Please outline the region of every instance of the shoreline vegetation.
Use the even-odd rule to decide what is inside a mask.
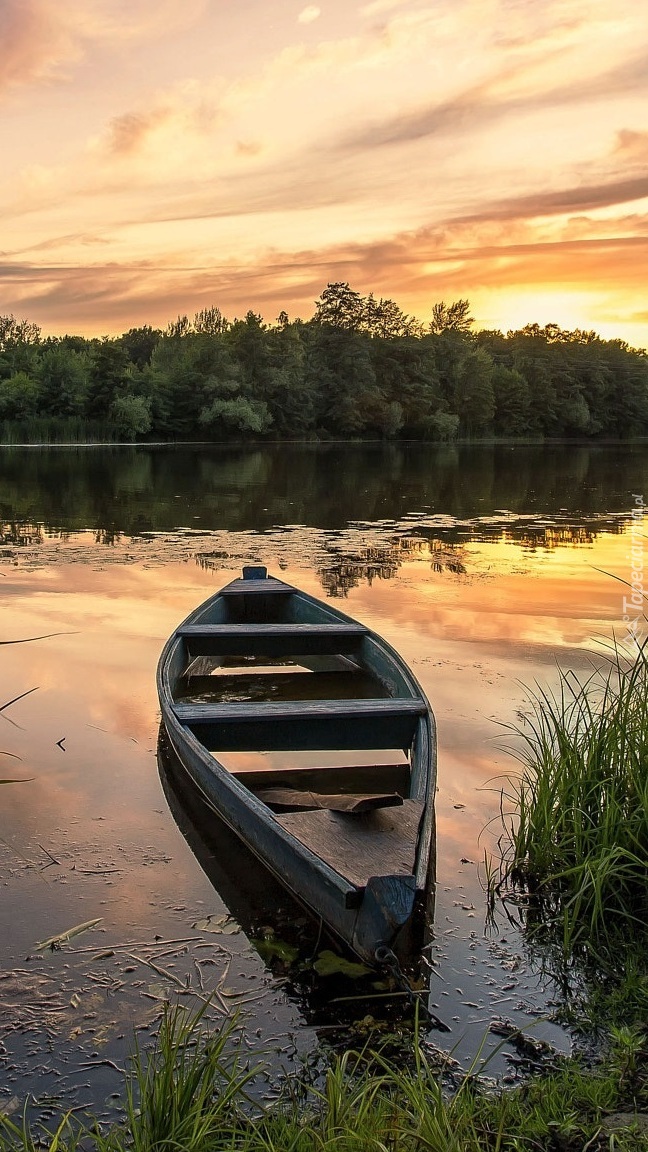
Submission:
[[[515,332],[474,331],[468,300],[435,304],[427,326],[403,312],[394,301],[359,295],[345,283],[330,283],[318,298],[312,320],[290,319],[284,311],[271,326],[253,311],[230,322],[215,306],[171,322],[164,331],[143,325],[114,338],[44,337],[35,323],[0,315],[0,442],[7,444],[150,442],[245,442],[371,440],[471,441],[624,440],[648,435],[648,355],[620,340],[603,340],[594,332],[531,324]]]
[[[639,1152],[648,1148],[648,834],[648,641],[627,652],[612,641],[605,663],[582,682],[570,672],[561,673],[557,691],[537,688],[527,716],[512,729],[523,770],[502,795],[502,853],[498,884],[491,865],[487,901],[514,895],[521,929],[563,983],[564,1001],[559,1010],[584,1037],[597,1037],[597,1056],[531,1059],[525,1076],[513,1087],[495,1086],[484,1077],[477,1052],[473,1067],[464,1075],[420,1038],[416,1019],[392,1047],[347,1051],[302,1078],[285,1074],[271,1103],[260,1103],[253,1086],[264,1061],[237,1043],[237,1016],[214,1031],[204,1003],[197,1011],[180,1003],[165,1005],[156,1039],[146,1051],[136,1048],[123,1086],[122,1118],[110,1126],[68,1110],[47,1131],[31,1129],[26,1112],[0,1118],[0,1152],[126,1152],[160,1152],[172,1148],[192,1152],[238,1149],[242,1152],[333,1152],[521,1152],[530,1148],[556,1152]],[[539,1053],[532,1037],[519,1032],[506,1037]]]
[[[552,1152],[639,1152],[648,1149],[648,1096],[645,1069],[648,1053],[644,1036],[634,1029],[614,1029],[604,1059],[589,1064],[575,1059],[553,1058],[541,1074],[529,1077],[512,1088],[495,1088],[469,1071],[451,1085],[448,1069],[452,1059],[435,1059],[420,1047],[415,1027],[408,1050],[395,1058],[378,1050],[346,1051],[317,1074],[280,1080],[272,1103],[260,1104],[253,1085],[264,1073],[262,1053],[256,1060],[240,1050],[236,1018],[214,1030],[205,1020],[206,1005],[193,1012],[178,1003],[165,1007],[157,1037],[146,1053],[137,1047],[125,1075],[122,1096],[123,1119],[108,1124],[71,1109],[44,1127],[31,1126],[25,1114],[0,1118],[0,1152],[162,1152],[171,1148],[188,1152],[217,1152],[235,1149],[244,1152],[430,1152],[517,1152],[536,1148]]]

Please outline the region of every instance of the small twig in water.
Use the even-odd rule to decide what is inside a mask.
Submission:
[[[188,987],[185,982],[175,974],[157,965],[152,960],[130,953],[130,958],[140,963],[153,969],[159,975],[170,980],[184,990]]]
[[[0,711],[4,711],[4,710],[20,700],[24,698],[35,691],[38,690],[38,686],[37,686],[22,693],[1,705],[0,706]]]
[[[78,630],[69,632],[65,631],[66,632],[56,632],[35,637],[25,638],[14,640],[0,640],[0,645],[6,645],[32,642],[58,636],[71,635],[79,634]]]
[[[121,1075],[125,1075],[126,1073],[125,1069],[121,1067],[111,1060],[106,1058],[104,1059],[93,1060],[81,1062],[77,1067],[80,1068],[85,1068],[103,1066],[111,1067]]]
[[[48,856],[51,862],[52,863],[60,866],[61,862],[52,855],[43,845],[39,843],[38,847],[39,846],[46,856]]]

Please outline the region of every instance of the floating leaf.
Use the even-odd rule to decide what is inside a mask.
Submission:
[[[269,939],[258,938],[250,940],[264,961],[268,962],[273,959],[277,958],[288,964],[293,964],[299,954],[298,948],[278,939]]]
[[[168,986],[160,982],[148,985],[148,992],[152,997],[168,1001],[170,993]]]
[[[319,955],[313,966],[319,976],[341,975],[356,979],[371,974],[371,968],[359,962],[353,962],[328,950],[324,950]]]
[[[102,918],[95,918],[95,919],[76,925],[64,932],[54,936],[36,945],[36,951],[43,951],[48,947],[53,950],[57,950],[74,937],[90,929],[101,922]]]
[[[227,914],[218,916],[212,915],[203,918],[192,924],[192,928],[198,930],[216,934],[232,935],[240,932],[241,928],[237,921]]]

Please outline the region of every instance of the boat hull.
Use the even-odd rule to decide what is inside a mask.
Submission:
[[[226,588],[191,615],[165,645],[158,668],[158,685],[163,725],[179,762],[213,809],[293,895],[303,902],[366,961],[374,964],[378,947],[388,947],[404,958],[416,944],[417,928],[434,882],[434,797],[436,758],[435,720],[419,685],[398,656],[380,637],[364,628],[354,660],[362,660],[388,689],[396,687],[400,694],[389,716],[389,702],[356,702],[355,717],[352,702],[306,706],[259,705],[255,716],[251,705],[232,705],[230,714],[220,706],[186,707],[176,697],[198,634],[223,649],[225,633],[235,635],[239,648],[263,634],[262,645],[284,640],[287,628],[330,628],[356,623],[345,615],[298,590],[290,589],[292,623],[275,626],[275,636],[268,639],[264,622],[225,624],[221,621],[231,610]],[[376,832],[376,873],[358,879],[343,859],[327,860],[316,843],[305,843],[299,832],[303,818],[280,817],[218,759],[218,744],[237,747],[253,741],[255,747],[305,747],[334,748],[341,732],[341,747],[371,747],[383,725],[382,741],[399,740],[405,748],[402,713],[409,718],[411,734],[407,748],[411,768],[407,811],[413,866],[380,872],[380,850],[386,833]],[[378,813],[368,817],[319,812],[309,815],[307,823],[353,843],[359,835],[371,840],[372,829],[398,827],[395,816]],[[265,618],[272,609],[259,603],[269,593],[239,593],[251,600],[252,615]],[[312,644],[321,644],[316,632],[309,632]]]

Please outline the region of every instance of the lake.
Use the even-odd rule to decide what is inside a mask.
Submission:
[[[250,562],[260,563],[317,596],[339,598],[345,611],[381,633],[405,657],[430,697],[439,729],[436,932],[425,977],[426,1001],[448,1031],[430,1027],[428,1041],[466,1061],[476,1052],[492,1019],[506,1017],[566,1051],[571,1039],[550,1017],[557,991],[503,913],[486,917],[484,858],[497,849],[501,790],[516,767],[506,729],[528,705],[530,687],[555,685],[558,665],[586,676],[614,634],[625,642],[629,621],[644,629],[640,610],[624,604],[645,525],[642,499],[648,495],[648,450],[644,444],[523,446],[281,445],[245,448],[203,446],[0,448],[1,705],[2,777],[21,780],[1,787],[0,1102],[34,1093],[40,1115],[70,1101],[110,1114],[135,1030],[146,1039],[169,996],[210,995],[217,1018],[241,1007],[243,1048],[271,1050],[271,1074],[313,1052],[319,1040],[372,1035],[372,1029],[395,1027],[397,1000],[381,1002],[375,980],[323,976],[293,958],[319,955],[328,943],[228,835],[202,825],[195,803],[156,755],[159,718],[154,671],[163,643],[180,619]],[[98,921],[53,949],[37,945],[89,921]],[[502,1053],[490,1067],[512,1076]]]

